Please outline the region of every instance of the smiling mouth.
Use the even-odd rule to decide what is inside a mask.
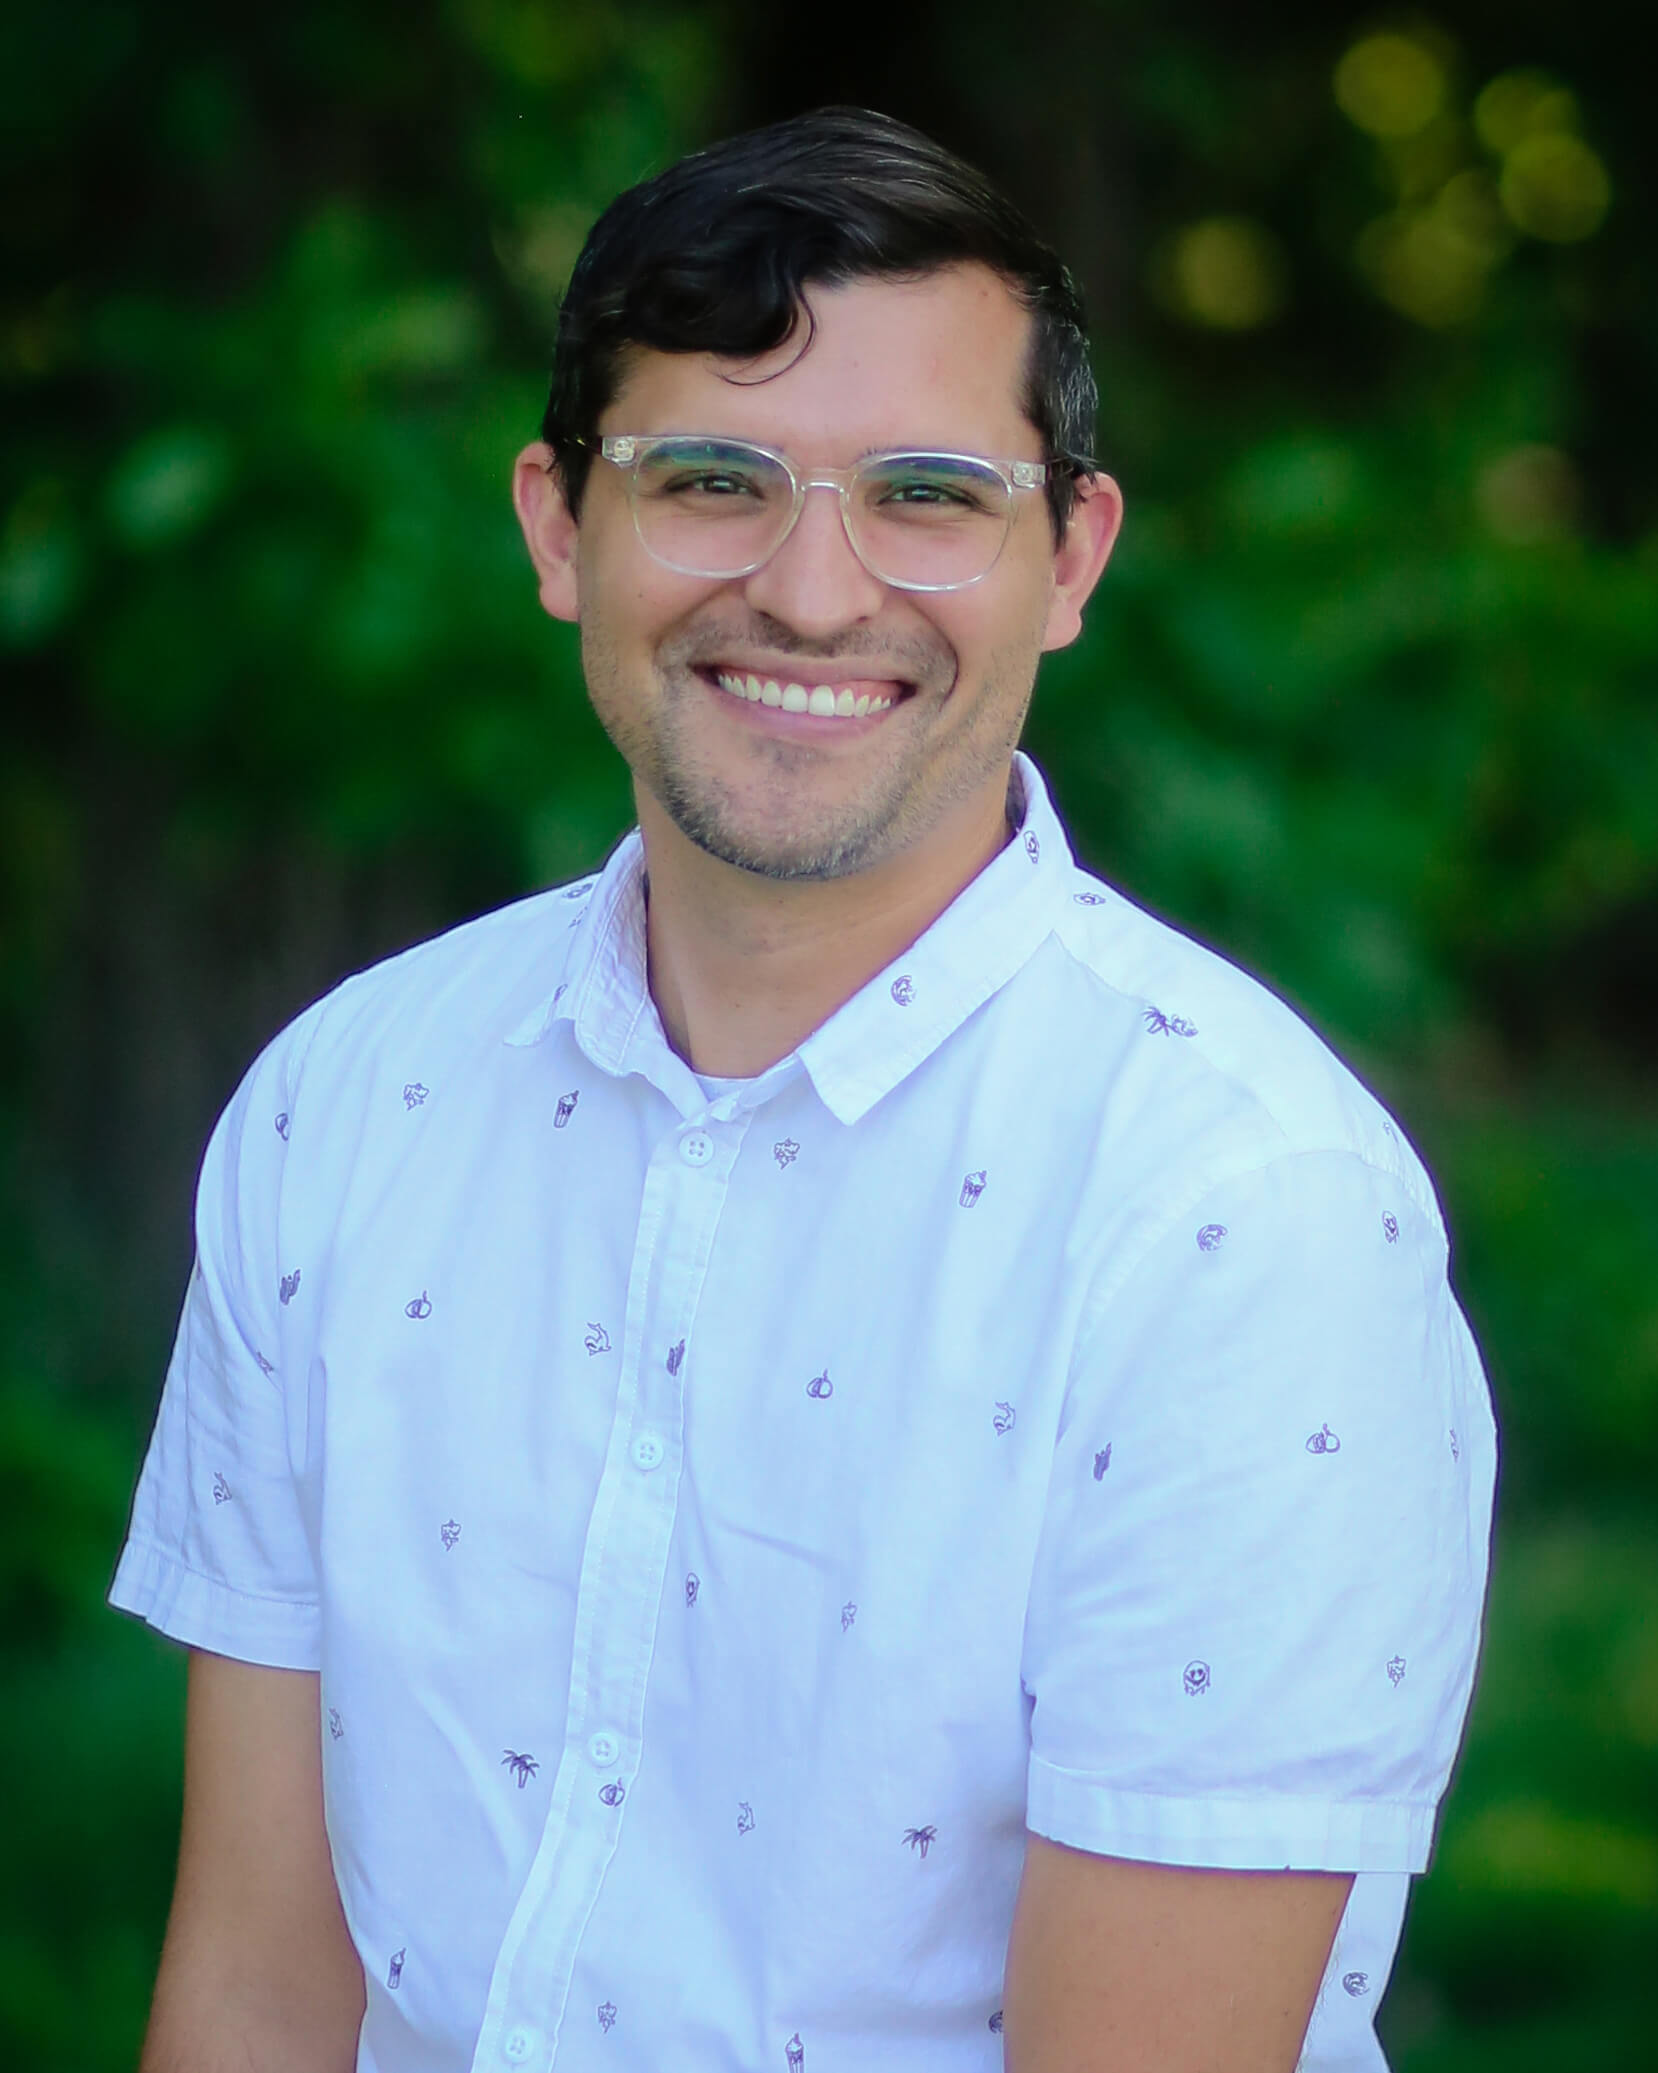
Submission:
[[[860,719],[881,713],[908,695],[907,686],[888,681],[886,691],[855,690],[849,685],[812,685],[711,668],[704,673],[705,679],[732,697],[786,712],[832,719]]]

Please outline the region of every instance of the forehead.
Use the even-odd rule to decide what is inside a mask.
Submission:
[[[803,351],[804,321],[776,351],[748,360],[633,349],[601,428],[639,434],[671,430],[718,432],[784,448],[801,459],[837,464],[874,448],[915,444],[1039,459],[1040,442],[1023,409],[1024,375],[1031,320],[1007,284],[987,267],[963,264],[905,280],[859,280],[835,287],[807,286],[805,297],[815,328]]]

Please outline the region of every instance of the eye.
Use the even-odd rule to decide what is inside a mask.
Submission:
[[[982,466],[928,457],[909,460],[899,457],[871,470],[866,482],[865,495],[870,509],[895,516],[930,517],[968,517],[1000,512],[1006,501],[1006,487],[999,477]]]
[[[723,506],[726,510],[749,508],[776,497],[780,481],[786,492],[787,477],[764,453],[737,445],[699,440],[666,441],[645,457],[638,475],[638,488],[648,497],[691,507]]]
[[[971,489],[923,473],[887,479],[878,492],[878,502],[889,505],[979,509],[979,500]]]
[[[763,486],[752,473],[741,469],[703,467],[677,469],[652,484],[657,494],[684,497],[733,498],[757,498],[764,494]]]

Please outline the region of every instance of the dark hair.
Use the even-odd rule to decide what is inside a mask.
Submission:
[[[803,307],[803,288],[881,277],[916,277],[957,262],[982,262],[1001,276],[1033,316],[1023,403],[1049,459],[1073,463],[1049,476],[1048,497],[1057,537],[1075,500],[1075,474],[1089,469],[1098,395],[1088,356],[1081,298],[1068,272],[1015,208],[979,173],[915,129],[873,111],[830,106],[698,151],[616,198],[593,226],[571,276],[560,310],[550,395],[542,426],[571,508],[578,514],[600,417],[617,390],[627,347],[743,358],[773,350],[787,338]]]

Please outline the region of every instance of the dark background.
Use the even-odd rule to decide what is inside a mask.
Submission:
[[[0,1899],[0,2055],[17,2068],[112,2073],[133,2061],[172,1877],[183,1673],[175,1651],[101,1607],[189,1259],[193,1170],[214,1115],[263,1039],[343,973],[463,916],[597,863],[629,815],[622,773],[586,711],[572,638],[538,612],[506,498],[511,455],[536,429],[556,295],[589,219],[613,193],[701,140],[833,98],[915,119],[997,175],[1076,264],[1094,308],[1104,457],[1126,487],[1129,523],[1081,646],[1047,663],[1030,735],[1085,859],[1285,992],[1395,1107],[1438,1175],[1456,1241],[1455,1276],[1490,1362],[1507,1443],[1490,1637],[1465,1762],[1381,2022],[1400,2073],[1647,2066],[1658,1915],[1658,1125],[1649,1063],[1658,1029],[1658,526],[1651,76],[1612,6],[1446,0],[1429,14],[1202,0],[843,5],[813,14],[770,5],[292,0],[269,8],[31,0],[0,24],[0,142],[8,255],[0,297],[0,633],[7,717],[0,785],[0,1753],[8,1834]]]

